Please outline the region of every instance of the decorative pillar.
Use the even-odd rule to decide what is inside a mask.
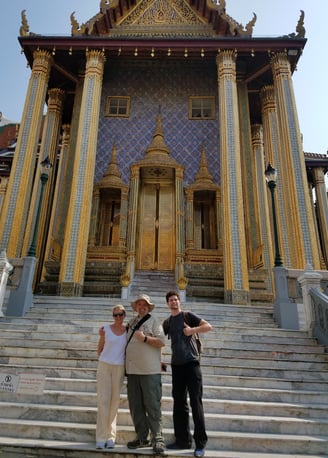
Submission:
[[[128,206],[128,195],[129,191],[128,187],[125,189],[121,189],[121,198],[120,219],[120,227],[119,246],[122,247],[126,247],[127,222]]]
[[[33,53],[33,64],[32,73],[30,79],[16,146],[8,187],[4,201],[0,221],[0,236],[1,244],[0,249],[5,249],[9,258],[20,257],[21,253],[31,195],[39,138],[40,129],[42,120],[47,88],[52,60],[51,54],[43,50],[38,50]]]
[[[95,165],[102,84],[105,57],[102,51],[91,50],[86,52],[86,70],[84,82],[76,145],[76,152],[74,161],[72,185],[64,241],[59,278],[58,291],[60,295],[75,296],[81,296],[83,292],[84,275],[89,233]]]
[[[272,292],[273,288],[272,268],[274,264],[274,255],[272,250],[273,246],[269,222],[271,220],[269,214],[269,209],[267,197],[267,187],[265,179],[265,169],[263,145],[263,132],[262,125],[256,124],[252,126],[252,137],[253,151],[255,163],[255,182],[258,193],[260,213],[260,217],[259,221],[261,234],[261,238],[263,242],[263,248],[261,251],[264,267],[268,272],[268,290]]]
[[[276,214],[279,243],[281,250],[282,257],[286,266],[290,266],[291,262],[289,238],[288,234],[290,229],[288,225],[287,215],[289,210],[285,210],[285,204],[284,195],[288,188],[289,184],[282,177],[283,171],[281,165],[281,159],[279,151],[279,140],[280,136],[279,131],[276,107],[276,102],[274,88],[271,84],[262,88],[260,93],[262,106],[263,139],[265,156],[264,159],[264,165],[265,169],[271,163],[278,172],[277,181],[278,185],[275,191],[276,196],[277,208]],[[268,188],[266,186],[266,194],[269,200],[271,199]],[[274,259],[273,246],[270,244],[272,259]],[[270,225],[272,221],[272,216],[267,220],[267,225]],[[271,206],[269,206],[270,211],[271,216]]]
[[[0,177],[0,214],[2,210],[2,205],[7,191],[9,179],[8,177]]]
[[[326,266],[325,268],[328,269],[328,202],[324,170],[322,167],[316,167],[312,170],[315,189],[316,199],[316,210],[320,237],[323,255]]]
[[[62,126],[62,132],[61,145],[56,182],[53,200],[52,211],[50,219],[47,243],[45,253],[45,259],[50,259],[58,261],[60,260],[61,253],[60,234],[61,233],[64,219],[63,208],[67,199],[67,193],[65,192],[68,170],[68,158],[70,139],[70,126],[66,124]]]
[[[92,211],[91,215],[90,228],[89,241],[89,245],[90,247],[94,247],[96,243],[96,236],[98,224],[98,217],[100,198],[100,188],[94,189],[93,196]]]
[[[243,196],[240,145],[240,129],[238,111],[238,101],[236,79],[236,55],[234,51],[226,50],[218,53],[217,57],[220,118],[221,181],[223,220],[223,251],[225,302],[235,304],[246,304],[250,302],[246,245],[244,228],[245,226],[243,206]]]
[[[244,195],[245,229],[247,242],[246,245],[248,260],[248,264],[249,268],[255,268],[260,266],[261,262],[262,241],[260,235],[259,211],[258,194],[256,184],[256,171],[254,154],[252,150],[252,145],[249,102],[248,97],[248,90],[247,85],[243,77],[243,73],[239,71],[237,79],[238,101],[240,129],[241,149],[243,153],[241,157],[241,165]]]
[[[187,250],[195,248],[194,247],[194,193],[193,189],[187,189],[186,192],[186,248]]]
[[[121,278],[121,283],[123,287],[122,294],[122,298],[127,298],[128,291],[127,290],[132,280],[134,275],[135,265],[135,244],[136,240],[137,220],[138,203],[139,187],[139,180],[140,170],[139,166],[131,165],[130,194],[130,198],[128,216],[127,246],[127,262],[125,272]]]
[[[49,89],[48,108],[45,120],[42,135],[42,140],[38,160],[38,170],[40,167],[40,163],[48,156],[55,171],[56,166],[58,141],[64,94],[63,90],[57,89]],[[37,207],[38,206],[41,183],[37,178],[34,183],[31,201],[23,245],[23,254],[27,253],[31,243],[32,234],[35,223]],[[45,189],[45,193],[42,204],[41,215],[39,226],[38,237],[36,247],[36,257],[39,258],[40,256],[42,241],[45,237],[45,227],[47,212],[49,201],[49,196],[52,192],[54,185],[54,179],[55,173],[49,174],[49,184]]]
[[[176,281],[180,292],[185,291],[188,282],[184,274],[184,265],[185,247],[184,224],[184,202],[183,179],[183,168],[175,168],[175,187],[176,209]],[[183,298],[185,298],[185,293],[183,293]]]
[[[277,108],[277,118],[279,123],[280,141],[280,160],[283,165],[279,171],[285,204],[284,209],[289,210],[286,214],[288,221],[291,268],[303,269],[308,262],[316,269],[320,268],[319,252],[317,247],[315,229],[311,208],[310,199],[307,190],[307,180],[305,162],[293,88],[290,66],[286,53],[278,53],[271,58]]]

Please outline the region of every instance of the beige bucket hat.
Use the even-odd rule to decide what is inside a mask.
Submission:
[[[133,308],[136,312],[136,306],[138,301],[144,300],[148,305],[149,306],[149,310],[150,312],[154,309],[155,305],[156,304],[152,303],[149,296],[145,294],[141,294],[134,300],[136,301],[131,302],[132,309]]]

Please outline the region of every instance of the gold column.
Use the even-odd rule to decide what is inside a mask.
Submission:
[[[100,189],[98,188],[94,190],[93,195],[92,208],[90,225],[89,244],[90,247],[94,247],[96,242],[96,235],[98,224],[98,217],[100,198]]]
[[[21,122],[7,192],[4,201],[0,219],[0,230],[1,250],[6,250],[8,257],[20,257],[31,195],[39,137],[48,82],[52,60],[51,54],[43,50],[36,50],[33,55],[33,66],[28,88]]]
[[[274,258],[272,238],[270,227],[270,219],[269,214],[270,214],[267,196],[267,185],[265,179],[265,168],[263,142],[263,130],[262,125],[256,124],[252,126],[252,140],[255,163],[255,181],[258,192],[260,215],[259,219],[262,244],[261,254],[264,268],[268,270],[269,275],[268,280],[268,290],[272,291],[273,287],[272,268],[274,264]]]
[[[278,53],[272,57],[271,62],[273,73],[280,139],[279,148],[280,163],[284,165],[279,169],[280,179],[276,186],[284,195],[284,209],[288,223],[288,242],[290,249],[290,268],[303,269],[309,262],[315,270],[320,268],[319,253],[316,241],[316,237],[310,199],[307,190],[307,181],[306,170],[298,119],[289,62],[285,53]]]
[[[126,247],[127,222],[128,206],[128,192],[129,192],[128,188],[124,189],[121,189],[121,198],[120,219],[120,233],[119,246],[122,247]]]
[[[313,170],[313,176],[315,188],[316,200],[316,209],[318,221],[319,230],[321,242],[323,255],[326,266],[322,268],[328,268],[328,202],[326,186],[325,182],[324,169],[321,167],[315,167]]]
[[[254,155],[252,149],[251,127],[250,120],[250,110],[249,106],[247,85],[242,76],[242,73],[239,73],[237,79],[238,100],[240,131],[241,150],[243,153],[241,156],[241,165],[244,195],[245,230],[247,243],[246,244],[248,264],[249,268],[259,267],[259,255],[262,243],[260,235],[259,210],[258,197],[255,172],[256,168]]]
[[[238,111],[238,101],[236,79],[236,56],[235,51],[220,51],[217,56],[219,101],[221,152],[221,187],[223,218],[223,248],[225,303],[245,304],[250,302],[246,245],[244,227],[243,195],[240,146],[240,129]]]
[[[55,171],[56,166],[58,141],[64,94],[63,90],[57,89],[49,89],[48,108],[42,134],[42,140],[38,160],[37,170],[39,170],[41,162],[48,156],[53,166],[53,172]],[[36,214],[39,198],[41,183],[39,179],[34,180],[32,196],[23,244],[23,253],[27,253],[30,246],[33,229],[35,222]],[[36,249],[37,258],[40,258],[41,243],[45,238],[45,229],[46,215],[48,206],[49,196],[54,185],[54,179],[55,173],[49,173],[48,185],[45,188],[39,225]]]
[[[121,283],[123,287],[128,287],[134,275],[135,265],[135,244],[136,240],[137,220],[138,203],[139,185],[139,181],[140,171],[139,166],[131,165],[130,192],[130,198],[128,216],[127,246],[127,262],[125,272],[121,278]]]
[[[60,261],[61,249],[59,242],[59,233],[63,220],[62,210],[64,201],[67,200],[67,196],[64,190],[64,184],[66,180],[69,144],[70,140],[70,126],[66,124],[62,126],[61,147],[58,166],[57,176],[54,193],[52,206],[52,210],[49,225],[48,237],[45,252],[45,261],[50,259]]]
[[[0,213],[1,213],[3,202],[7,191],[8,185],[9,177],[0,177]]]
[[[290,266],[290,247],[288,242],[289,238],[288,234],[290,230],[288,226],[288,221],[286,217],[288,213],[284,209],[284,204],[283,194],[288,187],[288,182],[281,186],[282,180],[281,176],[282,170],[279,151],[279,140],[280,136],[279,131],[275,93],[273,85],[267,85],[262,88],[260,93],[262,114],[264,151],[265,153],[264,162],[265,168],[270,164],[276,168],[278,172],[278,180],[279,186],[275,188],[276,212],[277,226],[280,251],[283,262],[286,266]],[[273,233],[272,218],[272,205],[270,204],[267,224],[271,227],[271,237]],[[267,186],[265,193],[268,199],[271,203],[271,195]],[[270,246],[273,258],[274,260],[274,247],[272,241]]]
[[[176,281],[178,286],[180,290],[185,290],[187,286],[187,280],[184,274],[185,241],[184,220],[184,203],[183,180],[183,168],[175,168],[175,187],[176,209]]]
[[[189,249],[193,249],[194,247],[194,195],[194,191],[190,189],[186,191],[186,246],[187,250]]]
[[[68,215],[65,229],[65,233],[59,280],[58,291],[60,295],[80,296],[83,292],[84,275],[89,233],[95,165],[100,106],[103,73],[105,59],[104,52],[92,50],[86,52],[86,70],[84,82],[76,144],[76,152],[74,161],[72,187],[70,198]]]

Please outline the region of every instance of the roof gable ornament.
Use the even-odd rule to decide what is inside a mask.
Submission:
[[[304,38],[306,33],[306,31],[304,25],[304,19],[305,15],[303,10],[300,10],[300,17],[296,26],[296,33],[292,33],[287,36],[290,38]]]

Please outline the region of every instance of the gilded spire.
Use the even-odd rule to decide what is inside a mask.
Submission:
[[[208,165],[207,163],[205,147],[203,145],[202,149],[199,170],[196,176],[195,181],[196,184],[203,183],[213,183],[213,179],[208,169]]]
[[[119,170],[117,156],[117,148],[115,144],[114,144],[112,149],[111,158],[108,166],[106,171],[101,180],[98,184],[98,186],[103,187],[109,187],[115,185],[121,186],[123,183],[121,178],[121,174]]]
[[[169,149],[165,143],[164,138],[164,134],[162,126],[162,120],[160,108],[159,110],[155,131],[153,135],[153,139],[151,145],[147,148],[146,152],[147,156],[148,154],[157,153],[168,155],[169,153]]]

